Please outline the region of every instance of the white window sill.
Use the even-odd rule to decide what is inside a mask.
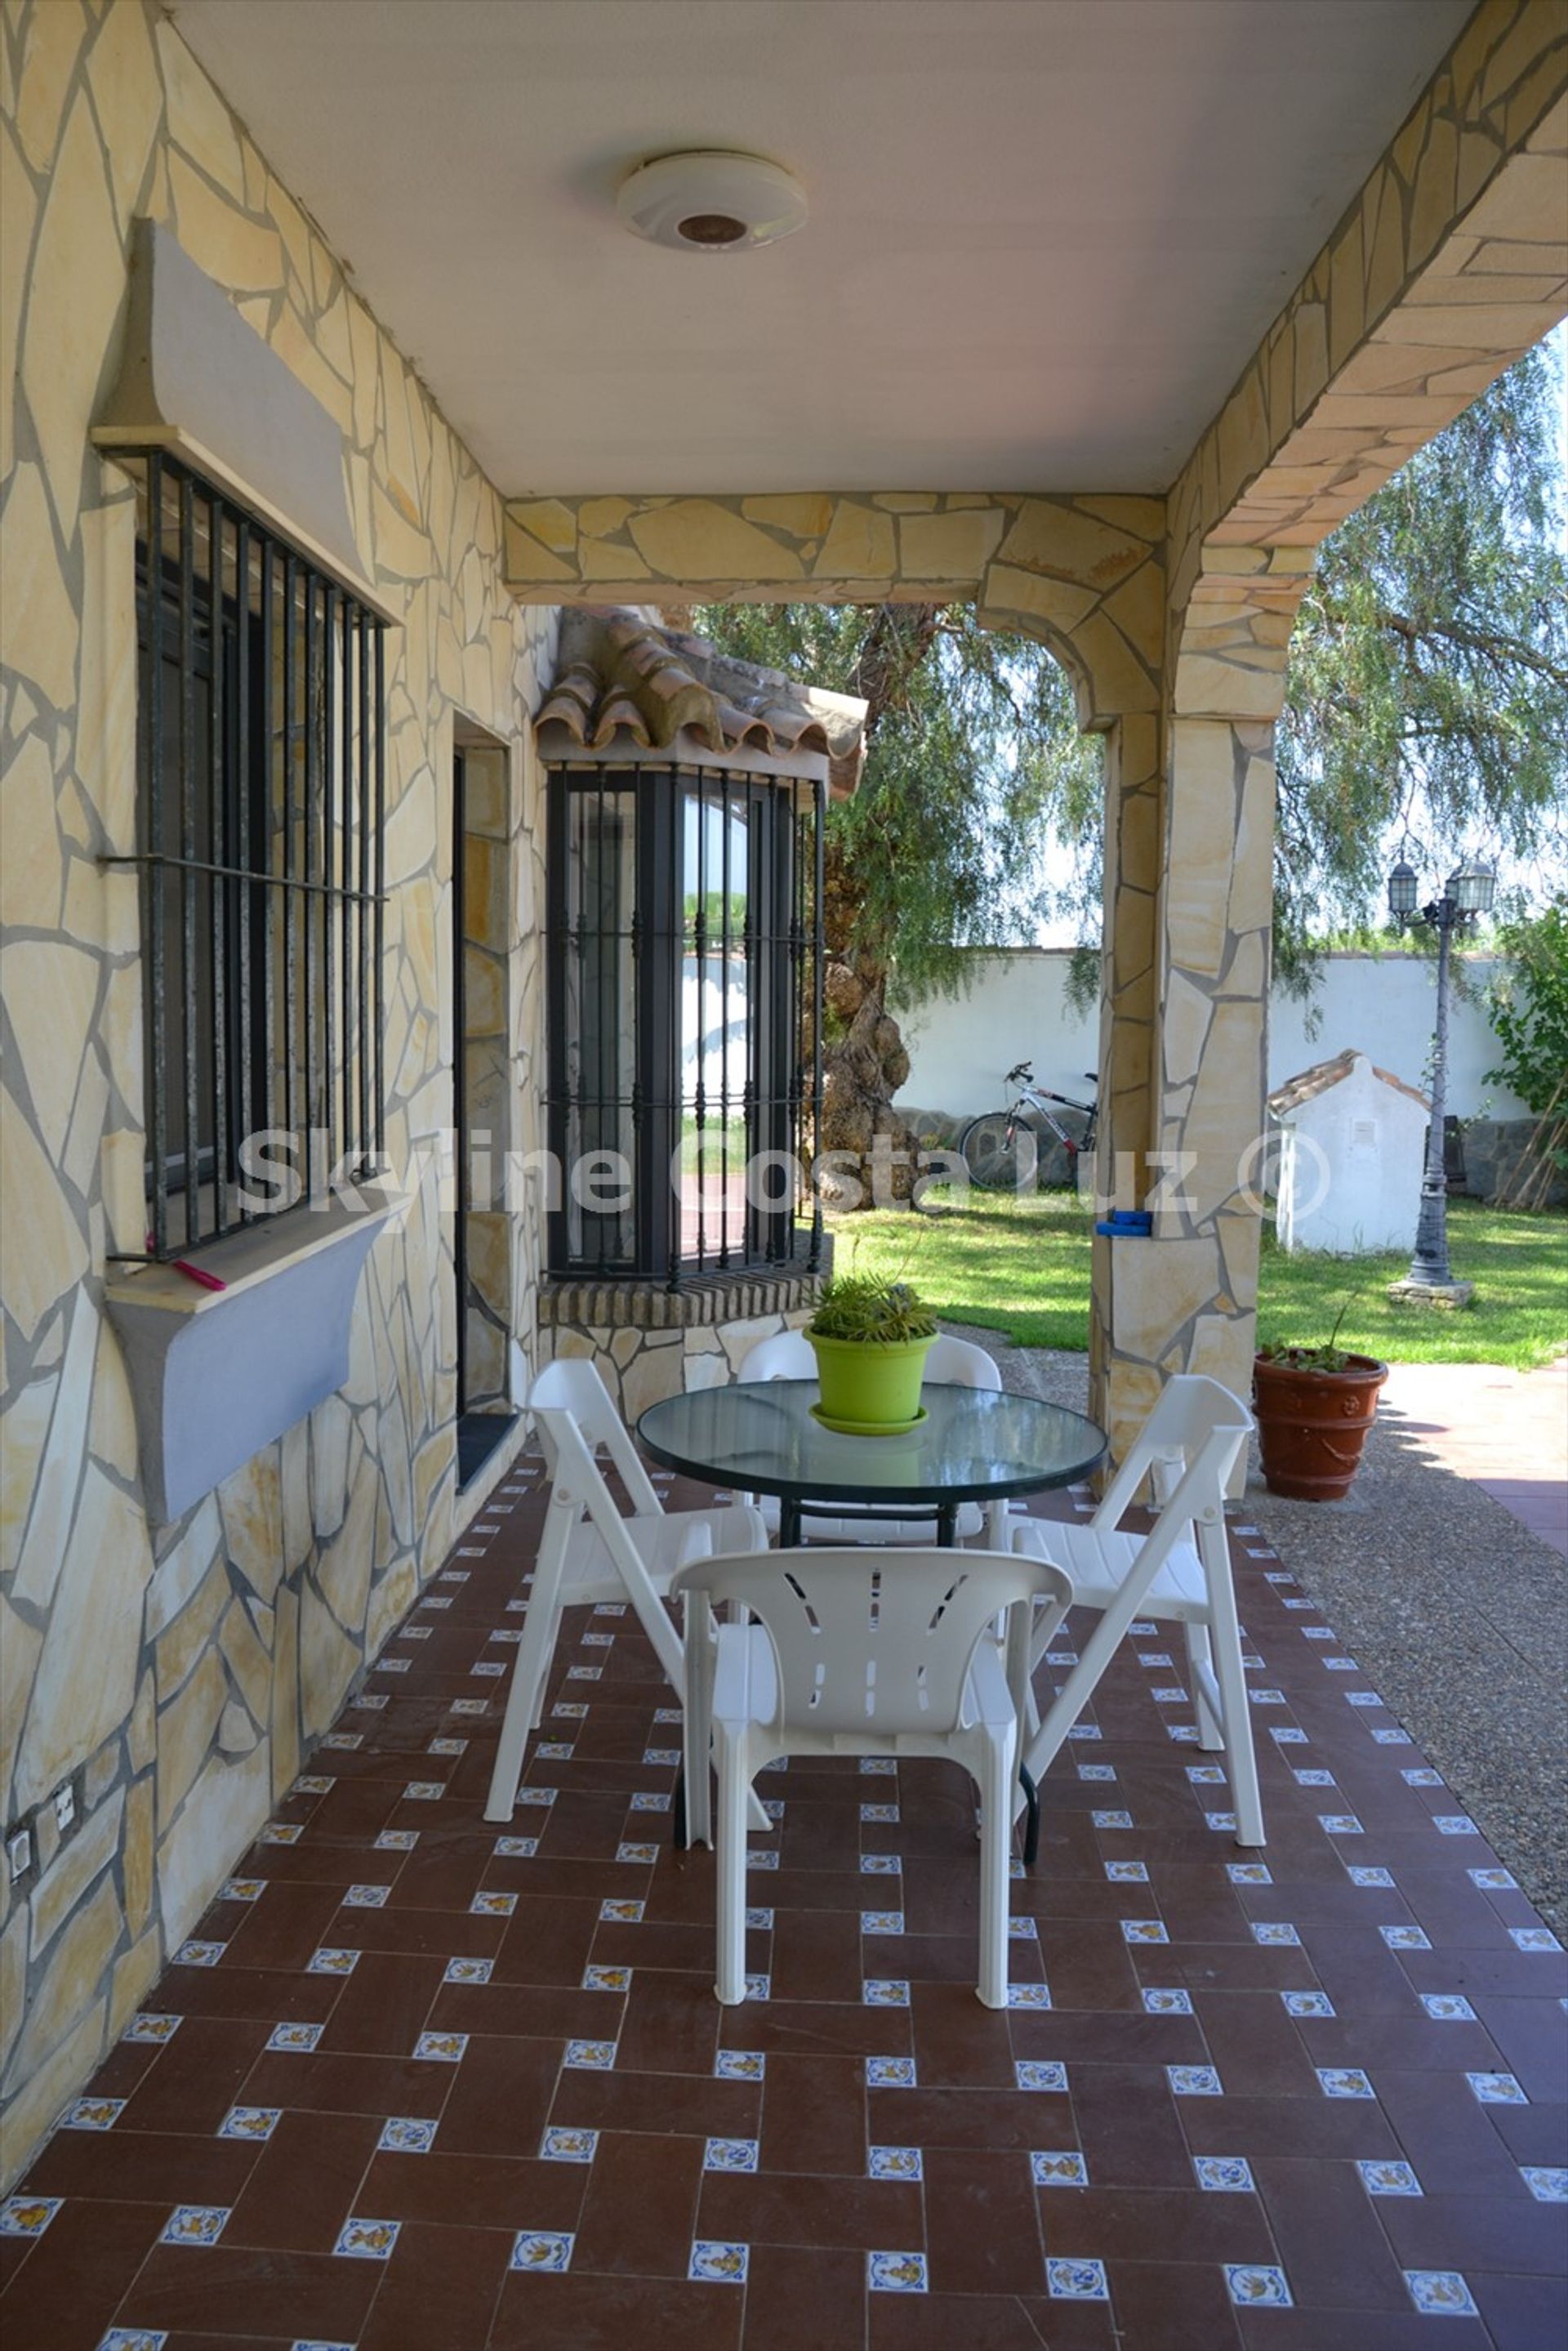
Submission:
[[[141,1468],[150,1517],[167,1525],[348,1381],[352,1314],[361,1270],[376,1238],[407,1204],[388,1187],[367,1182],[362,1211],[337,1202],[293,1213],[191,1252],[190,1261],[224,1280],[223,1290],[208,1290],[167,1264],[118,1275],[108,1286],[105,1303],[125,1350],[138,1425]]]

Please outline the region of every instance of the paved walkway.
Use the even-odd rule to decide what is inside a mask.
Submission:
[[[1395,1364],[1380,1398],[1380,1411],[1451,1470],[1481,1487],[1532,1532],[1568,1560],[1568,1356],[1552,1365],[1528,1374],[1491,1365]]]

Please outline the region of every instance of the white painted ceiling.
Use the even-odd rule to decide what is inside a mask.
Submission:
[[[1160,489],[1168,486],[1469,12],[1471,0],[176,0],[176,24],[505,494],[881,488]],[[703,145],[753,150],[787,164],[806,184],[812,216],[797,236],[749,255],[671,253],[636,240],[616,221],[614,190],[637,161]]]

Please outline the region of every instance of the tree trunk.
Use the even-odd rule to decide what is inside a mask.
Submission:
[[[824,924],[826,956],[824,1052],[825,1092],[820,1151],[840,1154],[841,1180],[824,1182],[826,1204],[842,1207],[875,1206],[910,1196],[918,1141],[893,1106],[892,1097],[908,1078],[910,1065],[898,1024],[887,1011],[888,940],[873,935],[852,862],[830,836],[826,860]],[[860,653],[853,685],[867,700],[867,742],[872,753],[879,720],[900,699],[911,674],[928,657],[943,608],[936,604],[884,604],[876,611]]]

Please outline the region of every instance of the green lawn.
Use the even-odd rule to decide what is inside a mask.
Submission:
[[[1568,1216],[1501,1211],[1469,1200],[1454,1200],[1449,1210],[1450,1257],[1456,1277],[1477,1283],[1475,1304],[1460,1313],[1393,1306],[1385,1294],[1386,1284],[1407,1270],[1407,1257],[1348,1259],[1280,1251],[1265,1228],[1259,1324],[1261,1340],[1308,1343],[1324,1341],[1347,1294],[1353,1299],[1340,1329],[1340,1344],[1388,1360],[1540,1366],[1568,1348]],[[1090,1213],[1065,1192],[1019,1198],[971,1193],[963,1204],[931,1217],[885,1210],[833,1220],[838,1265],[907,1279],[918,1286],[942,1318],[1006,1332],[1017,1344],[1086,1348],[1090,1273]]]

